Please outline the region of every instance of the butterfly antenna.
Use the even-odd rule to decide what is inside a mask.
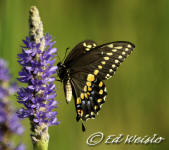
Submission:
[[[61,61],[61,60],[57,51],[57,58],[58,56],[60,63]]]
[[[65,60],[67,53],[70,48],[68,48],[70,47],[66,48],[65,56],[64,56],[63,60]]]

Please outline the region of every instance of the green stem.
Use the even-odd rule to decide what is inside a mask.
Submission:
[[[48,129],[47,125],[43,124],[40,126],[35,125],[32,121],[31,128],[32,132],[31,137],[34,150],[48,150],[49,136]]]
[[[33,146],[34,150],[48,150],[48,141],[42,140],[39,141],[33,144]]]

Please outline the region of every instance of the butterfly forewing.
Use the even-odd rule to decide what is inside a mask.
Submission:
[[[97,47],[95,42],[88,40],[80,43],[72,50],[66,59],[64,63],[69,73],[70,83],[71,83],[75,104],[77,115],[77,120],[81,119],[85,121],[86,119],[90,118],[94,118],[98,111],[100,110],[101,106],[105,101],[105,97],[107,93],[106,88],[102,80],[109,79],[115,72],[120,65],[130,53],[131,53],[135,46],[132,43],[124,41],[112,42],[98,46]]]
[[[100,60],[101,60],[97,67],[99,71],[98,76],[101,80],[108,79],[112,76],[120,65],[127,57],[133,50],[135,46],[132,43],[128,42],[124,42],[120,41],[122,42],[116,42],[105,44],[101,46],[98,48],[101,56],[102,56]]]
[[[83,72],[87,74],[92,73],[96,75],[100,80],[108,79],[112,76],[120,65],[125,59],[132,51],[134,49],[134,45],[132,43],[128,42],[118,41],[120,42],[114,42],[98,46],[85,53],[76,61],[72,67],[72,73],[81,72]]]
[[[76,64],[78,61],[79,60],[80,62],[80,58],[83,57],[84,54],[87,54],[85,53],[96,47],[96,43],[94,41],[90,40],[84,40],[86,41],[81,42],[72,49],[72,50],[67,57],[64,62],[64,65],[68,67],[73,67],[75,63]]]

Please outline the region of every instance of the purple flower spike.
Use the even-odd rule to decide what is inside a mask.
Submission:
[[[22,49],[22,53],[18,54],[19,60],[18,62],[22,65],[22,69],[19,73],[20,78],[19,76],[18,80],[23,83],[27,83],[28,86],[25,88],[23,87],[19,89],[17,98],[18,98],[18,103],[24,104],[24,108],[22,108],[17,112],[19,117],[22,118],[29,118],[31,122],[39,126],[43,124],[43,123],[47,125],[49,128],[49,126],[58,124],[56,117],[57,113],[52,111],[56,108],[57,108],[57,103],[53,100],[56,96],[55,85],[54,83],[55,79],[54,74],[55,76],[57,68],[55,65],[54,67],[55,59],[52,59],[56,56],[55,54],[57,50],[56,48],[52,48],[52,47],[55,42],[52,41],[51,37],[47,33],[44,38],[45,40],[45,44],[44,51],[40,50],[40,44],[36,44],[35,42],[31,42],[31,41],[28,37],[23,41],[25,45]]]
[[[19,144],[16,148],[15,150],[25,150],[26,149],[24,144]]]
[[[19,71],[19,76],[18,80],[23,83],[27,83],[25,87],[20,88],[17,94],[18,103],[23,104],[22,108],[17,111],[18,116],[21,118],[29,118],[31,127],[31,136],[32,142],[34,149],[39,149],[48,150],[49,137],[48,128],[50,126],[56,125],[60,122],[57,121],[57,114],[56,110],[57,106],[57,102],[54,100],[56,96],[56,88],[54,83],[56,75],[57,68],[58,67],[54,66],[55,61],[54,57],[56,56],[57,49],[53,47],[54,42],[49,34],[44,35],[43,30],[43,24],[40,17],[39,12],[36,6],[31,6],[29,13],[29,37],[23,40],[24,46],[22,47],[22,51],[18,56],[18,61],[22,68],[20,72]]]
[[[7,67],[7,63],[2,59],[0,59],[0,80],[7,81],[9,81],[10,77],[8,68]]]
[[[7,67],[7,63],[2,59],[0,59],[0,150],[2,149],[3,150],[7,149],[14,150],[16,149],[13,143],[10,142],[10,139],[11,135],[17,134],[20,135],[24,132],[24,128],[21,125],[18,117],[11,104],[9,99],[10,95],[15,93],[18,88],[17,87],[16,83],[12,83],[12,84],[9,83],[10,79],[10,76],[9,71]],[[25,150],[23,145],[22,148],[23,146],[22,150]]]

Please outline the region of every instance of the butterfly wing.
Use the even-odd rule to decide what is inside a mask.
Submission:
[[[91,49],[92,50],[88,51],[81,56],[82,57],[77,58],[74,64],[71,68],[74,73],[82,72],[91,73],[95,74],[100,80],[108,79],[112,76],[120,65],[127,57],[132,52],[135,47],[132,43],[124,41],[117,41],[119,42],[114,42],[101,45]]]
[[[84,42],[87,43],[86,41],[82,42],[74,48],[72,54],[70,53],[65,63],[67,67],[69,64],[71,82],[75,104],[77,115],[77,120],[81,119],[85,121],[86,119],[90,118],[94,118],[97,113],[100,109],[101,105],[105,102],[106,90],[106,88],[102,80],[107,79],[108,79],[114,74],[116,70],[128,55],[131,53],[135,46],[131,43],[129,42],[121,41],[109,43],[94,47],[87,49],[85,48],[88,48]],[[79,51],[79,54],[75,54],[78,53]]]
[[[81,58],[84,54],[91,49],[96,47],[96,43],[94,41],[90,40],[86,40],[82,42],[81,42],[72,49],[72,50],[67,57],[64,62],[64,65],[68,67],[69,68],[73,66],[76,62],[78,58]]]
[[[89,118],[95,118],[95,115],[100,109],[105,100],[106,94],[106,89],[104,84],[103,81],[98,80],[97,78],[91,82],[91,81],[86,82],[86,78],[85,80],[81,80],[81,78],[79,78],[79,75],[84,76],[86,76],[86,74],[82,72],[79,74],[74,74],[73,78],[71,80],[72,85],[73,95],[75,101],[75,105],[77,114],[77,122],[80,118],[81,119],[84,121],[85,121]]]

